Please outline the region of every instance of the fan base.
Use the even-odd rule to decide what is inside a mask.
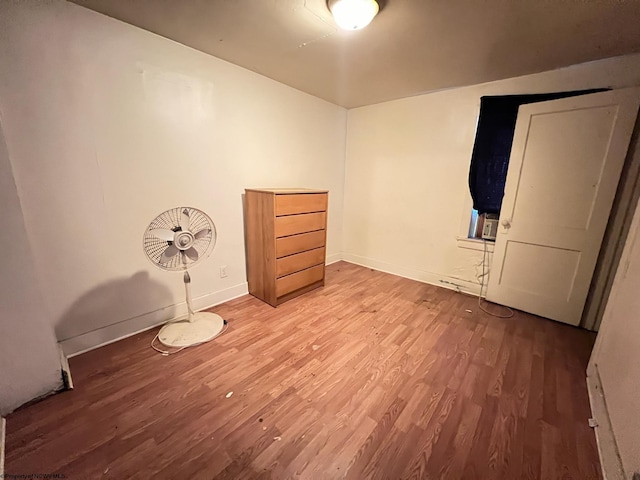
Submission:
[[[188,318],[168,323],[162,327],[158,335],[159,341],[164,345],[170,347],[187,347],[210,341],[220,334],[224,327],[224,321],[219,315],[207,312],[198,312],[193,315],[191,322]]]

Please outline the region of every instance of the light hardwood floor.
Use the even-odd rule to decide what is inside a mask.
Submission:
[[[229,321],[229,329],[215,341],[165,358],[149,348],[154,330],[70,359],[76,388],[17,411],[8,417],[6,473],[63,473],[68,479],[113,478],[203,479],[368,478],[391,479],[593,479],[600,478],[595,436],[587,424],[590,413],[584,373],[594,338],[588,332],[519,312],[511,319],[494,318],[480,311],[476,298],[342,262],[327,267],[326,286],[274,308],[248,295],[213,309]]]

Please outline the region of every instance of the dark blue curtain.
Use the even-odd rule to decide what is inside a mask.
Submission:
[[[529,95],[491,96],[481,97],[481,104],[469,175],[469,185],[474,207],[479,213],[500,213],[509,159],[519,106],[525,104],[546,101],[604,91],[608,89],[595,89],[589,90]]]

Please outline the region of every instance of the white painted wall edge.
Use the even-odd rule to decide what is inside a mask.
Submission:
[[[481,239],[468,238],[464,237],[457,237],[458,248],[464,248],[473,250],[482,251],[486,248],[487,253],[493,253],[495,246],[495,242],[491,241],[485,241]]]
[[[342,260],[362,266],[368,267],[376,270],[433,285],[477,296],[480,294],[480,285],[470,281],[413,268],[391,264],[370,258],[348,253],[342,253]]]
[[[67,356],[64,351],[60,343],[58,343],[58,349],[63,378],[63,382],[65,390],[73,390],[73,382]]]
[[[587,386],[593,419],[598,423],[594,428],[600,461],[602,474],[604,480],[624,480],[625,476],[623,471],[622,462],[618,450],[617,445],[610,421],[605,398],[598,372],[596,367],[590,366],[587,373]]]
[[[335,263],[342,260],[342,254],[340,253],[336,254],[335,254],[327,256],[325,264],[328,265]]]
[[[132,336],[173,320],[183,317],[187,314],[186,303],[182,302],[172,305],[125,320],[60,342],[61,347],[66,357],[69,358]],[[248,284],[245,282],[226,289],[201,296],[193,299],[193,304],[196,310],[207,309],[241,296],[248,293]],[[174,317],[168,319],[165,312],[170,309],[175,309],[177,313]]]
[[[4,417],[0,417],[0,478],[4,478],[5,453],[5,449],[6,427],[6,420]]]

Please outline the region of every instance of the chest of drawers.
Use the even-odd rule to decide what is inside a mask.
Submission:
[[[247,262],[247,273],[250,293],[273,306],[277,306],[285,301],[307,292],[324,284],[326,233],[328,194],[327,190],[285,189],[245,189],[245,227]]]

